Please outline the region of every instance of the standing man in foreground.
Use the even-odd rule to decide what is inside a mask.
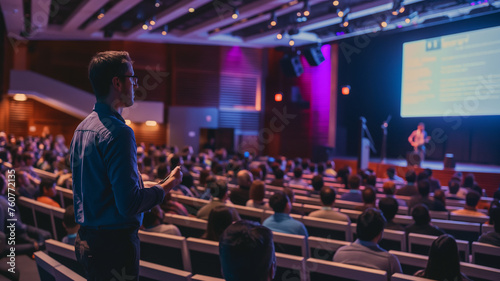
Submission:
[[[128,52],[108,51],[95,54],[89,65],[89,78],[97,100],[92,113],[80,123],[74,134],[71,145],[71,166],[73,177],[74,206],[76,222],[81,225],[75,244],[75,251],[77,259],[83,266],[86,271],[88,280],[137,280],[139,271],[139,247],[138,228],[142,223],[143,213],[163,201],[166,192],[181,182],[182,175],[178,166],[174,169],[167,180],[160,184],[150,184],[145,187],[138,172],[136,139],[133,130],[127,126],[121,115],[123,108],[132,106],[134,102],[134,92],[138,85],[138,80],[134,72]]]

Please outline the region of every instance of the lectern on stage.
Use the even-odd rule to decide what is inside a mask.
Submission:
[[[374,143],[370,133],[366,125],[366,119],[361,116],[360,119],[360,133],[358,151],[358,159],[357,166],[358,172],[368,168],[369,161],[370,155],[370,148],[373,153],[378,153],[377,152],[373,144]]]

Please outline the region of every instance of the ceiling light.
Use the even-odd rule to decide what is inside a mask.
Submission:
[[[158,8],[159,8],[161,4],[160,0],[156,0],[155,3],[155,7]]]
[[[289,45],[292,46],[296,45],[295,44],[294,40],[292,39],[289,40]]]
[[[26,95],[21,93],[18,93],[14,95],[13,99],[16,101],[25,101],[27,100],[27,96]]]
[[[191,7],[191,8],[188,9],[189,12],[192,13],[196,10],[195,9]]]
[[[381,27],[383,28],[387,27],[388,23],[387,25],[387,21],[383,20],[380,24]]]
[[[275,12],[274,10],[271,14],[271,18],[270,25],[274,27],[275,26],[277,25],[277,17],[275,13]]]
[[[101,9],[100,12],[97,17],[98,20],[102,19],[105,15],[105,10],[103,9]]]
[[[163,30],[161,34],[164,36],[167,35],[168,31],[168,25],[164,25],[164,26]]]
[[[127,125],[131,125],[132,122],[130,121],[132,120],[126,119],[125,120],[125,124]]]
[[[278,33],[276,37],[277,37],[278,40],[281,40],[283,38],[283,34],[281,33],[282,32]]]
[[[338,17],[343,17],[344,16],[344,12],[343,11],[339,9],[337,12]]]
[[[310,7],[309,2],[308,0],[304,0],[303,13],[304,16],[308,17],[310,14]]]
[[[142,27],[143,30],[147,30],[148,28],[148,24],[149,23],[145,22]]]
[[[234,8],[234,10],[232,16],[233,19],[237,19],[239,16],[239,12],[237,8]]]
[[[156,23],[156,17],[154,17],[149,21],[151,22],[149,22],[151,26],[154,26]]]
[[[405,7],[404,6],[399,9],[399,13],[403,13],[405,11]]]
[[[335,0],[334,2],[333,0],[333,6],[338,6],[339,5],[339,1]]]
[[[342,25],[343,27],[347,27],[349,24],[349,22],[347,21],[343,22]]]

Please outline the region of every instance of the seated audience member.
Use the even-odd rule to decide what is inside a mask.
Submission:
[[[448,193],[446,197],[446,199],[455,200],[462,200],[466,198],[464,197],[458,196],[457,192],[458,193],[460,188],[460,184],[458,181],[454,180],[450,180],[448,183]]]
[[[270,183],[270,185],[275,186],[283,187],[285,186],[284,177],[284,172],[280,168],[276,168],[273,173],[275,177]]]
[[[331,178],[333,178],[337,177],[337,172],[335,170],[335,164],[333,160],[328,160],[326,163],[326,169],[324,173],[324,176]],[[319,171],[318,172],[319,174]]]
[[[172,199],[172,196],[170,192],[166,193],[163,201],[161,205],[160,206],[164,212],[164,213],[173,214],[184,216],[189,216],[189,213],[184,205]]]
[[[312,178],[311,182],[313,189],[313,191],[311,191],[311,194],[313,194],[317,196],[317,194],[319,194],[324,185],[323,177],[319,175],[317,175]]]
[[[314,165],[314,163],[311,163],[308,159],[304,159],[301,163],[301,166],[303,174],[311,174],[310,170],[309,169],[310,165]],[[314,169],[312,173],[314,173]]]
[[[265,181],[267,177],[269,167],[268,167],[267,163],[262,163],[258,165],[259,169],[261,170],[262,176],[262,181]]]
[[[473,190],[480,194],[481,196],[482,192],[482,188],[477,185],[474,175],[471,172],[464,177],[463,184],[463,186],[467,191],[468,192],[472,190]]]
[[[369,208],[364,211],[359,217],[357,221],[357,228],[356,228],[358,239],[349,245],[339,248],[335,254],[333,260],[335,262],[383,270],[387,272],[388,279],[393,274],[402,272],[401,266],[397,257],[381,248],[378,243],[382,238],[384,228],[386,221],[382,214],[377,209]]]
[[[428,177],[426,178],[429,180],[430,184],[430,192],[434,192],[439,189],[441,189],[440,181],[432,176],[433,172],[431,169],[427,168],[423,171],[425,171]]]
[[[370,176],[369,174],[366,180],[366,185],[371,185],[369,186],[375,187],[377,183],[377,178],[375,174],[371,174]]]
[[[322,162],[321,162],[317,164],[317,171],[316,175],[319,175],[323,177],[327,177],[329,176],[325,175],[325,169],[326,171],[325,164]]]
[[[409,206],[410,212],[413,207],[419,204],[423,204],[427,206],[429,210],[434,211],[447,211],[444,205],[439,201],[434,200],[430,198],[429,197],[430,188],[430,184],[428,180],[422,180],[418,182],[418,189],[419,195],[413,196],[412,197],[409,203]]]
[[[392,167],[388,167],[386,171],[387,177],[386,181],[390,181],[399,183],[403,183],[405,182],[401,177],[397,176],[395,167],[391,166]]]
[[[446,198],[445,193],[444,191],[440,189],[436,189],[434,192],[434,197],[433,195],[434,200],[440,202],[446,209]]]
[[[358,210],[363,211],[369,208],[376,208],[376,191],[374,187],[369,185],[368,184],[362,192],[362,199],[364,204],[361,206],[356,206],[355,209]]]
[[[144,212],[143,225],[145,231],[159,233],[172,235],[181,236],[180,230],[175,225],[169,224],[163,224],[164,214],[163,210],[161,209],[159,205],[155,205],[149,212]]]
[[[381,198],[378,203],[380,211],[381,211],[385,218],[387,222],[385,228],[386,229],[404,231],[404,227],[392,221],[397,213],[399,206],[397,200],[391,197],[387,197],[385,198]]]
[[[487,217],[484,213],[478,212],[476,208],[479,201],[481,197],[480,197],[479,193],[478,193],[474,191],[469,191],[466,196],[466,204],[463,209],[453,211],[452,213],[458,215],[472,216],[485,217],[485,221]]]
[[[20,196],[28,197],[26,198],[34,199],[37,194],[39,189],[38,185],[35,185],[30,182],[29,178],[27,173],[23,171],[16,171],[15,183],[16,189],[16,193],[17,191]]]
[[[358,175],[350,175],[348,179],[348,182],[349,192],[343,194],[340,199],[343,200],[357,202],[362,203],[363,201],[361,193],[359,189],[359,187],[361,183],[361,177]]]
[[[420,234],[438,236],[446,233],[436,226],[432,225],[428,207],[425,205],[421,204],[414,207],[411,212],[414,222],[414,223],[406,227],[405,230],[406,234],[411,233],[415,233]]]
[[[68,234],[68,235],[62,238],[62,242],[66,244],[73,245],[75,245],[75,241],[80,225],[76,223],[74,211],[74,207],[75,206],[71,205],[65,209],[65,212],[63,218],[63,226]]]
[[[250,171],[252,174],[254,180],[263,180],[262,170],[259,168],[252,168]]]
[[[256,208],[267,210],[271,210],[271,209],[268,204],[264,201],[265,195],[265,184],[263,181],[259,180],[254,180],[250,188],[249,197],[251,198],[247,201],[246,205],[247,207],[251,207]]]
[[[212,209],[209,216],[207,224],[207,228],[205,232],[201,238],[208,240],[215,241],[219,241],[220,237],[226,228],[233,223],[233,215],[232,210],[225,206],[221,205]]]
[[[418,271],[413,275],[420,277],[422,277],[434,280],[443,281],[447,280],[449,281],[471,280],[460,271],[460,259],[457,244],[454,238],[449,235],[445,234],[440,236],[435,240],[433,242],[430,249],[426,268]]]
[[[60,208],[60,204],[58,203],[53,199],[56,195],[57,194],[56,189],[56,185],[55,181],[44,179],[41,182],[39,192],[39,196],[35,199],[39,202],[55,207]]]
[[[303,172],[302,168],[298,167],[296,167],[293,172],[294,176],[294,178],[293,179],[289,181],[289,185],[295,185],[304,187],[308,188],[309,187],[308,183],[304,180],[302,178]]]
[[[38,175],[34,170],[33,167],[35,159],[35,156],[33,152],[32,152],[27,151],[22,154],[22,160],[21,165],[18,169],[24,172],[25,172],[28,179],[30,183],[36,186],[40,185],[41,181],[41,179]]]
[[[253,181],[253,177],[251,173],[247,170],[240,170],[237,174],[237,181],[238,187],[236,188],[231,189],[230,197],[230,201],[234,204],[238,205],[245,206],[247,201],[249,200],[249,192],[251,185]]]
[[[328,186],[326,186],[321,189],[320,193],[320,197],[322,206],[321,210],[314,211],[309,214],[310,217],[333,220],[350,222],[350,218],[345,214],[334,210],[333,207],[336,197],[336,190]]]
[[[292,208],[291,213],[294,214],[300,215],[304,215],[304,213],[300,210],[293,209],[293,203],[295,203],[295,193],[293,189],[288,187],[285,187],[283,190],[284,193],[288,196],[290,203],[292,206]]]
[[[315,163],[311,162],[308,167],[309,171],[309,174],[313,175],[316,174],[316,167],[317,165]]]
[[[212,209],[218,206],[222,206],[226,205],[228,186],[227,188],[227,183],[223,180],[216,180],[216,181],[208,185],[212,198],[210,202],[201,208],[197,213],[197,217],[201,219],[208,220],[209,215]],[[234,210],[232,210],[233,216],[233,220],[240,220],[239,214]]]
[[[348,179],[350,175],[352,170],[351,167],[346,165],[346,166],[338,171],[337,177],[337,181],[343,184],[345,188],[348,188]]]
[[[493,202],[489,212],[490,218],[490,224],[493,224],[494,228],[494,230],[486,233],[483,233],[479,238],[478,242],[485,243],[493,245],[500,247],[500,203],[499,205],[497,200],[494,205],[494,203]]]
[[[413,196],[418,195],[418,190],[416,186],[415,185],[416,178],[416,174],[414,170],[408,170],[405,177],[407,184],[401,188],[396,191],[395,195],[409,196]]]
[[[283,192],[276,192],[269,198],[269,204],[275,213],[269,217],[263,222],[263,226],[267,227],[273,231],[285,233],[290,234],[303,235],[308,237],[308,233],[304,225],[300,222],[290,217],[290,213],[292,209],[292,205],[290,200],[287,195]]]
[[[396,189],[395,183],[392,181],[385,181],[383,185],[383,193],[387,195],[385,196],[388,197],[394,198],[394,194]],[[399,206],[405,206],[407,205],[405,200],[395,198],[398,203]]]
[[[223,233],[219,242],[219,253],[222,273],[226,281],[273,281],[276,270],[276,260],[274,248],[273,235],[269,229],[253,222],[243,220],[230,225]]]

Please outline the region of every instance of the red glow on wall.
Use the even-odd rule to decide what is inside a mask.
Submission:
[[[281,102],[283,97],[282,98],[282,93],[279,93],[275,94],[275,101],[277,102]]]

